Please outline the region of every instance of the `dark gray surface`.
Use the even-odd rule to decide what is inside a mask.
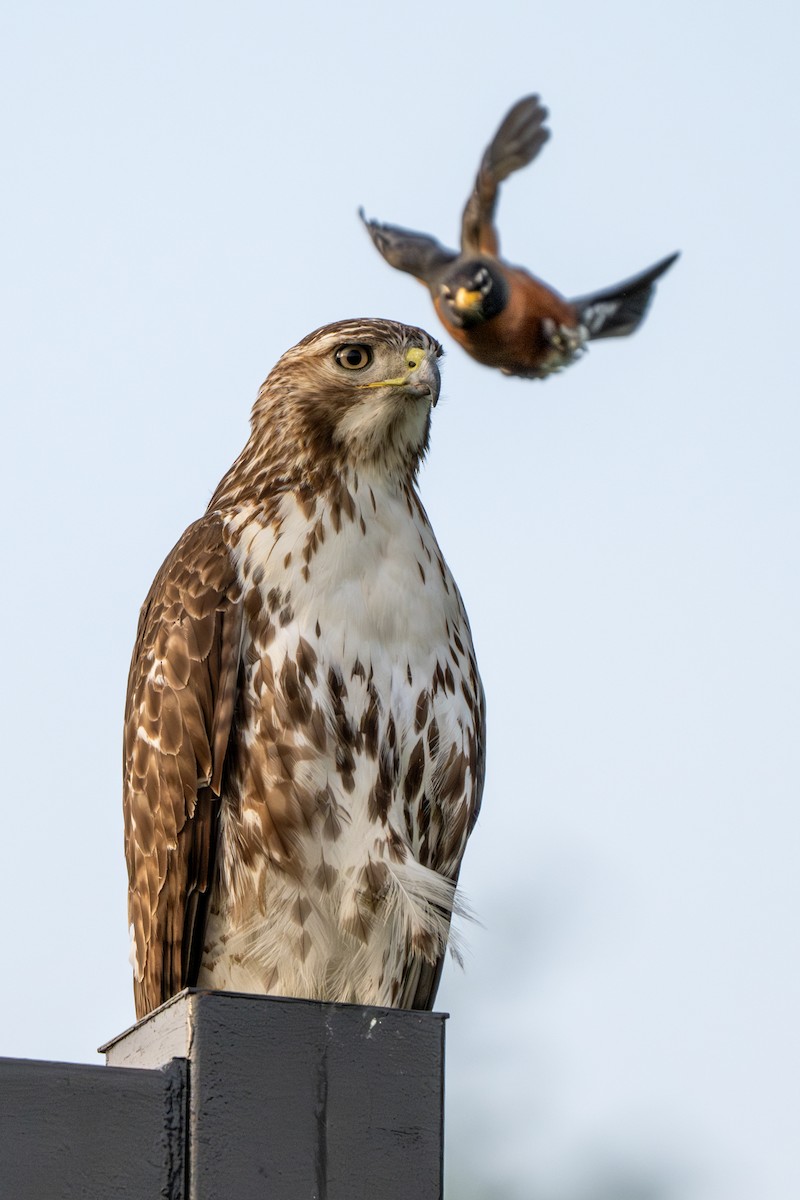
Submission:
[[[214,1200],[226,1194],[253,1200],[264,1197],[297,1200],[439,1200],[442,1189],[444,1019],[442,1015],[210,993],[198,999],[191,1063],[192,1200]]]
[[[0,1060],[0,1200],[114,1200],[118,1198],[186,1200],[440,1200],[442,1191],[444,1015],[193,990],[184,992],[108,1045],[108,1067]]]
[[[442,1185],[444,1015],[187,989],[106,1047],[108,1062],[149,1068],[177,1054],[190,1061],[190,1200],[216,1200],[228,1196],[246,1200],[440,1200]]]
[[[175,1062],[161,1070],[136,1071],[98,1066],[0,1059],[0,1197],[4,1200],[133,1200],[157,1200],[161,1197],[177,1200],[184,1196],[185,1112],[185,1063]]]

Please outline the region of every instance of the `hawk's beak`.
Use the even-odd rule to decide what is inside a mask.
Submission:
[[[409,355],[407,361],[409,370],[404,383],[405,390],[417,397],[429,396],[432,408],[438,401],[440,386],[440,375],[436,360],[432,353],[414,352],[413,356]]]
[[[406,354],[406,374],[397,377],[358,385],[365,388],[396,387],[415,397],[429,396],[433,407],[438,401],[440,386],[440,375],[435,359],[432,354],[421,349],[413,349]]]

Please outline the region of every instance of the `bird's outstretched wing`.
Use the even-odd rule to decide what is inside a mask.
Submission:
[[[163,564],[142,609],[128,682],[123,755],[125,840],[129,877],[129,919],[133,932],[134,990],[138,1018],[195,980],[202,952],[206,910],[214,877],[218,807],[236,697],[242,622],[242,613],[235,571],[222,537],[222,520],[211,515],[191,525]]]
[[[587,329],[589,338],[593,340],[607,337],[626,336],[634,332],[643,320],[652,297],[656,282],[671,266],[680,255],[675,252],[634,277],[586,296],[572,300],[578,321]]]
[[[463,212],[461,248],[463,253],[497,255],[499,247],[498,235],[493,221],[499,184],[515,171],[527,165],[535,158],[551,134],[544,124],[549,112],[541,103],[538,95],[531,95],[517,102],[507,114],[483,156],[472,193]]]
[[[445,268],[457,259],[458,254],[443,247],[434,237],[367,219],[361,208],[359,214],[367,229],[376,248],[390,265],[413,276],[428,286],[433,286],[437,278]]]

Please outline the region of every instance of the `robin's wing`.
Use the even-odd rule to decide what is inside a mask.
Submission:
[[[399,270],[409,273],[431,288],[443,270],[459,257],[455,252],[448,250],[432,237],[394,226],[367,219],[362,208],[359,213],[377,249],[389,264]]]
[[[208,516],[190,526],[159,571],[141,613],[128,682],[123,754],[125,844],[129,876],[129,920],[132,928],[135,1002],[139,1018],[194,981],[202,952],[206,909],[213,883],[219,800],[235,705],[241,640],[242,612],[235,570],[223,539],[221,518]]]
[[[657,281],[680,256],[675,252],[634,277],[591,294],[571,301],[579,322],[586,327],[590,339],[630,335],[635,331],[643,320],[649,306]]]
[[[498,235],[494,223],[494,216],[499,184],[515,171],[529,164],[536,156],[549,137],[549,131],[544,124],[549,112],[541,103],[538,95],[531,95],[517,102],[508,113],[483,156],[472,193],[467,201],[462,220],[462,253],[498,255],[499,246]]]

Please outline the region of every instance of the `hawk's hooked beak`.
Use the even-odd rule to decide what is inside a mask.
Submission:
[[[414,397],[429,396],[433,408],[438,400],[440,385],[440,374],[433,355],[419,348],[412,348],[406,352],[406,374],[397,377],[358,385],[364,388],[398,387]]]

